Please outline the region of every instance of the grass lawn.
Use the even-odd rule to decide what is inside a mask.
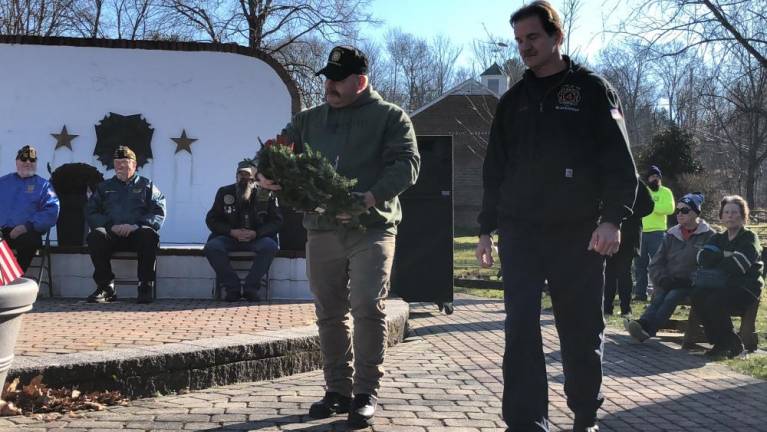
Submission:
[[[456,278],[498,280],[497,275],[499,269],[498,256],[492,269],[480,269],[474,256],[477,238],[472,236],[470,237],[455,237],[454,242],[454,265]],[[767,380],[767,354],[753,354],[744,359],[736,359],[724,361],[724,363],[741,372],[758,378]],[[756,321],[756,327],[759,338],[759,349],[767,352],[767,295],[763,294]],[[487,298],[503,299],[503,290],[467,288],[455,286],[454,292]],[[622,318],[618,315],[606,317],[606,322],[609,327],[623,329]],[[686,320],[689,312],[689,306],[679,306],[671,319]],[[634,317],[639,317],[647,306],[648,302],[633,302],[632,307]],[[541,306],[545,309],[551,309],[550,297],[544,295]],[[757,230],[761,236],[762,232],[767,233],[767,226],[760,226]],[[733,318],[735,329],[739,328],[739,318]]]

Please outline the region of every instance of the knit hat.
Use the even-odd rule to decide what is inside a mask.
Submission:
[[[701,214],[701,207],[704,200],[704,195],[698,191],[693,193],[689,193],[683,196],[679,201],[679,202],[684,204],[688,206],[697,214]]]
[[[651,165],[648,170],[646,174],[645,178],[648,178],[653,175],[657,175],[657,176],[662,178],[662,173],[660,169],[655,165]]]
[[[118,146],[115,150],[113,158],[116,159],[131,159],[135,161],[137,160],[136,154],[129,147],[125,146]]]
[[[237,173],[244,171],[248,172],[252,175],[250,176],[255,178],[256,174],[256,167],[253,162],[254,161],[246,159],[244,160],[239,162],[237,166]]]

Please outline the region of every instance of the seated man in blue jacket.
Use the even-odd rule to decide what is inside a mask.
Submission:
[[[34,147],[24,146],[18,152],[16,158],[16,172],[0,177],[0,227],[2,231],[2,238],[8,241],[9,246],[16,250],[17,259],[23,271],[27,270],[36,252],[42,245],[42,235],[46,232],[56,223],[60,207],[59,200],[48,181],[36,175],[37,163],[37,153]]]
[[[88,302],[101,303],[110,302],[116,299],[116,294],[110,260],[113,252],[117,250],[136,251],[138,258],[138,303],[151,303],[155,277],[155,270],[157,250],[159,245],[159,231],[165,218],[166,212],[165,198],[151,180],[136,174],[136,155],[129,147],[121,146],[116,149],[114,156],[115,176],[99,184],[86,205],[86,218],[91,231],[86,238],[94,268],[94,279],[98,287],[88,298]]]
[[[222,187],[218,190],[212,207],[207,214],[206,223],[210,230],[211,234],[204,248],[205,255],[216,273],[219,282],[225,290],[225,301],[236,301],[243,297],[249,301],[259,301],[258,289],[262,278],[266,274],[278,248],[276,237],[283,222],[283,218],[275,197],[267,190],[260,190],[256,184],[256,167],[247,159],[238,165],[235,184]],[[255,253],[251,268],[245,280],[242,295],[240,291],[241,281],[229,262],[228,253],[233,251],[250,251]]]

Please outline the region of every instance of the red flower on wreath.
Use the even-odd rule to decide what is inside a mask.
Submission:
[[[287,135],[277,134],[276,138],[267,140],[263,145],[264,147],[281,146],[288,147],[291,153],[295,152],[294,151],[294,143],[289,141]]]

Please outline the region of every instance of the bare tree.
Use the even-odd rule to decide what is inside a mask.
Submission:
[[[564,54],[574,58],[578,54],[577,49],[575,52],[571,51],[571,36],[577,28],[578,17],[583,4],[582,0],[563,0],[562,3],[561,13],[564,33]]]
[[[433,62],[434,84],[434,88],[436,96],[440,96],[447,90],[454,85],[455,67],[457,61],[462,52],[462,48],[455,46],[449,38],[444,35],[437,35],[432,39],[431,48]]]
[[[54,36],[62,35],[66,29],[67,15],[73,0],[0,0],[0,33],[15,35]]]
[[[678,51],[666,55],[674,55],[695,47],[705,47],[714,50],[722,49],[729,50],[738,47],[742,48],[763,67],[767,67],[767,2],[759,0],[633,0],[633,11],[625,19],[617,31],[643,39],[648,45],[662,44],[674,41],[680,44]]]
[[[614,86],[622,102],[630,141],[634,146],[642,146],[649,143],[654,133],[654,120],[655,96],[656,90],[650,78],[649,50],[637,43],[627,42],[623,44],[613,44],[600,52],[598,69]]]
[[[431,92],[433,92],[432,59],[428,43],[423,39],[397,29],[392,29],[386,35],[386,47],[389,58],[395,69],[395,80],[400,76],[406,98],[405,110],[413,111],[431,99]]]
[[[102,24],[105,0],[77,0],[72,3],[69,14],[69,22],[73,33],[81,37],[88,37],[93,38],[102,37],[106,37]]]
[[[705,106],[711,121],[706,131],[708,141],[712,143],[712,147],[717,148],[723,162],[728,164],[738,182],[738,189],[744,192],[747,199],[755,206],[761,201],[756,193],[757,183],[767,156],[767,69],[761,66],[745,49],[741,49],[740,56],[736,56],[734,61],[721,64],[711,75],[705,89]]]

